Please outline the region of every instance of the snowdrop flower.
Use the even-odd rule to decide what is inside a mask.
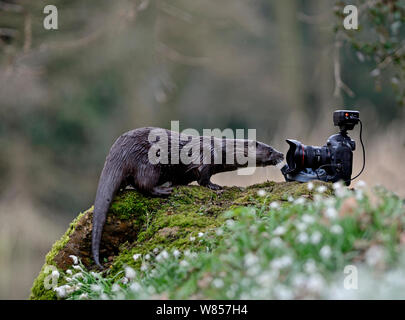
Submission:
[[[91,284],[90,287],[91,290],[95,292],[100,292],[102,291],[102,287],[99,285],[95,284]]]
[[[321,232],[317,231],[315,231],[311,236],[311,243],[313,244],[317,244],[321,241],[322,237],[322,236]]]
[[[330,219],[335,219],[338,215],[338,214],[337,210],[333,207],[328,207],[325,212],[325,216]]]
[[[293,286],[298,287],[302,287],[306,284],[307,278],[308,277],[301,273],[296,275],[295,275],[292,281],[293,285]]]
[[[314,197],[314,201],[315,203],[319,203],[322,202],[323,198],[322,195],[318,194],[315,194]]]
[[[145,256],[145,260],[149,260],[151,256],[149,255],[151,254],[146,254]]]
[[[142,271],[146,271],[148,268],[147,264],[142,264],[140,270]]]
[[[315,272],[317,269],[315,261],[313,259],[309,259],[304,265],[304,270],[308,273],[310,274]]]
[[[79,265],[75,265],[71,267],[73,267],[73,269],[83,271],[82,267]]]
[[[258,263],[258,258],[255,254],[251,253],[249,253],[245,256],[244,260],[245,264],[249,267],[254,265]]]
[[[57,270],[52,271],[52,274],[51,274],[53,278],[57,278],[58,279],[60,275],[59,271]]]
[[[307,187],[309,191],[313,190],[314,186],[315,185],[311,182],[308,182],[307,185]]]
[[[281,238],[280,237],[276,237],[274,238],[270,241],[270,245],[277,248],[281,247],[283,244],[283,242]]]
[[[303,232],[302,232],[297,236],[297,240],[299,243],[306,244],[308,241],[308,237],[307,233]]]
[[[327,188],[327,187],[322,185],[320,186],[316,189],[317,192],[321,194],[325,192],[326,192]]]
[[[82,293],[79,297],[79,299],[88,299],[88,293],[84,292],[86,293]]]
[[[125,268],[125,277],[129,279],[134,279],[136,275],[136,273],[134,269],[128,266],[126,267]]]
[[[69,277],[65,277],[65,279],[67,282],[71,282],[72,280],[73,279]]]
[[[153,253],[157,254],[159,251],[159,249],[157,247],[153,249]]]
[[[293,298],[293,294],[291,290],[287,287],[283,285],[278,285],[274,287],[274,292],[277,298],[281,300],[289,300]]]
[[[212,285],[216,288],[222,288],[224,285],[224,281],[222,279],[216,278],[218,279],[214,279],[212,282]]]
[[[173,256],[176,258],[180,256],[181,254],[182,253],[178,250],[176,248],[173,252]]]
[[[291,196],[289,196],[287,200],[289,201],[287,202],[294,202],[294,198]]]
[[[367,250],[365,256],[367,265],[374,266],[380,263],[384,258],[384,249],[380,246],[374,245]]]
[[[307,224],[302,222],[297,222],[295,225],[298,231],[302,232],[306,230],[307,228]]]
[[[130,286],[130,290],[133,290],[131,291],[136,292],[140,290],[141,289],[141,285],[137,282],[133,282]]]
[[[287,267],[291,265],[293,261],[293,259],[289,256],[286,255],[279,258],[273,259],[270,264],[271,267],[275,269],[282,269]]]
[[[360,201],[361,200],[364,198],[364,194],[363,190],[356,190],[355,193],[356,200]]]
[[[332,254],[332,250],[331,250],[330,246],[326,245],[322,247],[320,251],[320,256],[325,259],[329,259],[330,258]]]
[[[257,195],[261,197],[264,197],[266,195],[266,191],[262,189],[261,189],[257,191]]]
[[[69,269],[65,272],[69,275],[72,275],[72,270]]]
[[[272,209],[278,209],[280,206],[278,202],[274,201],[275,202],[271,202],[270,207]]]
[[[333,188],[335,192],[335,195],[340,198],[344,197],[346,193],[346,190],[341,182],[337,182],[333,184]]]
[[[189,257],[191,255],[191,251],[188,249],[184,251],[184,255],[187,257]]]
[[[100,295],[101,300],[109,300],[109,298],[107,294],[103,293]]]
[[[73,260],[73,264],[77,265],[78,263],[78,257],[74,255],[69,255],[69,257]]]
[[[121,281],[123,284],[127,284],[129,282],[128,278],[124,277],[121,279]]]
[[[306,286],[309,291],[316,292],[316,293],[321,292],[321,291],[323,288],[325,283],[323,278],[322,276],[318,274],[315,274],[310,276],[307,282],[307,284]]]
[[[90,273],[94,278],[99,279],[101,278],[101,275],[98,273],[91,271]]]
[[[133,257],[134,261],[138,260],[141,256],[141,254],[134,254]]]
[[[121,290],[121,287],[116,283],[115,282],[112,286],[111,291],[113,292],[117,292]]]
[[[330,229],[333,234],[341,234],[343,232],[343,228],[339,225],[336,224],[332,226],[331,229]]]
[[[194,236],[190,236],[189,240],[191,241],[195,241],[196,238]]]
[[[163,260],[168,258],[169,256],[168,252],[165,250],[163,250],[156,258],[157,261],[159,262]]]
[[[302,205],[305,204],[306,200],[305,198],[301,197],[300,197],[294,201],[294,204],[298,205]]]
[[[65,298],[67,294],[66,291],[66,286],[62,286],[58,287],[55,287],[54,290],[59,298]]]
[[[228,219],[226,222],[226,223],[228,227],[232,227],[235,223],[235,221],[231,219]]]
[[[307,214],[304,214],[302,217],[303,222],[308,223],[306,224],[311,224],[315,222],[315,218],[311,215]]]
[[[204,233],[200,232],[198,233],[198,237],[203,237],[204,235]]]
[[[283,226],[278,226],[273,232],[274,235],[278,236],[282,235],[286,232],[286,228]]]
[[[222,228],[218,228],[216,231],[216,235],[221,236],[223,233],[223,229]]]
[[[186,267],[190,264],[185,260],[183,260],[180,262],[180,266],[182,267]]]

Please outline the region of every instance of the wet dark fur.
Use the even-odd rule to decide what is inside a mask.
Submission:
[[[117,191],[130,185],[142,193],[157,196],[168,196],[173,189],[169,186],[162,186],[162,184],[181,185],[186,185],[196,180],[200,185],[216,190],[222,188],[210,182],[211,176],[217,173],[235,170],[246,165],[210,164],[203,164],[199,165],[193,164],[169,164],[151,164],[148,159],[148,152],[151,145],[148,140],[149,132],[155,128],[149,128],[136,129],[125,133],[119,137],[113,145],[107,157],[100,177],[94,206],[92,240],[92,252],[96,264],[101,267],[99,260],[99,250],[102,232],[108,210]],[[266,144],[254,141],[249,141],[256,144],[256,166],[275,165],[283,159],[283,155]],[[224,164],[226,159],[225,148],[225,141],[231,141],[222,139],[223,150],[222,155]],[[179,134],[161,128],[169,135],[169,149],[172,135]],[[180,150],[189,142],[180,140]],[[246,147],[249,142],[244,140]],[[202,144],[202,136],[199,140]]]

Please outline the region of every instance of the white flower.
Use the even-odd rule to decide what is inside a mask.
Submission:
[[[57,278],[58,279],[60,275],[59,271],[57,270],[52,271],[52,274],[51,274],[53,278]]]
[[[180,266],[182,267],[186,267],[190,264],[185,260],[183,260],[180,262]]]
[[[125,277],[129,279],[134,279],[136,275],[136,273],[134,269],[128,266],[126,266],[125,269]]]
[[[295,275],[292,281],[293,285],[293,286],[298,287],[303,287],[305,285],[307,278],[308,277],[301,273],[296,275]]]
[[[283,226],[278,226],[273,232],[274,235],[278,236],[282,235],[286,232],[286,228]]]
[[[83,271],[82,267],[79,265],[73,265],[75,266],[71,266],[76,270],[78,270]]]
[[[181,254],[182,253],[178,250],[176,248],[173,252],[173,256],[176,258],[180,256]]]
[[[141,285],[137,282],[133,282],[130,286],[130,290],[134,291],[135,292],[139,291],[141,289]]]
[[[140,270],[142,271],[146,271],[148,268],[147,264],[143,263],[141,266]]]
[[[224,285],[224,283],[222,279],[217,279],[219,278],[215,279],[212,281],[212,285],[216,288],[222,288]]]
[[[223,234],[223,229],[222,228],[218,228],[216,231],[216,233],[219,237],[220,236]]]
[[[111,291],[113,292],[117,292],[121,290],[120,284],[119,286],[117,283],[114,283],[112,286]]]
[[[315,272],[317,268],[316,265],[315,261],[313,259],[309,259],[304,265],[304,270],[308,273],[310,274]]]
[[[259,259],[258,258],[255,254],[251,253],[249,253],[245,256],[244,261],[247,267],[250,267],[256,264],[257,264]]]
[[[278,270],[281,269],[285,268],[291,265],[293,261],[291,257],[286,255],[279,258],[273,259],[270,264],[271,268]]]
[[[198,237],[203,237],[204,235],[204,233],[200,232],[198,233]]]
[[[369,248],[366,252],[365,256],[366,260],[366,263],[371,266],[374,266],[380,263],[384,258],[384,250],[381,246],[373,245],[373,246]]]
[[[309,238],[307,234],[308,233],[302,232],[297,236],[297,240],[299,243],[306,244],[308,242],[308,238]]]
[[[54,290],[59,298],[65,298],[67,294],[66,291],[66,286],[64,285],[65,286],[55,287]]]
[[[91,284],[90,287],[91,290],[95,292],[100,292],[102,291],[102,287],[99,285],[95,284]]]
[[[228,227],[232,227],[235,223],[235,221],[231,219],[227,219],[229,220],[226,220],[226,223]]]
[[[364,194],[363,190],[355,190],[355,194],[356,200],[362,200],[364,198]]]
[[[302,217],[302,221],[308,224],[311,224],[315,222],[315,218],[311,215],[307,214],[304,214]]]
[[[184,255],[187,257],[191,255],[191,251],[188,249],[187,248],[184,252]]]
[[[274,238],[270,241],[270,245],[277,248],[281,247],[283,244],[283,242],[281,238],[280,237],[276,237]]]
[[[73,260],[73,264],[77,265],[78,263],[78,257],[74,255],[69,255],[69,257]]]
[[[321,241],[322,237],[322,236],[321,232],[317,231],[315,231],[311,236],[311,243],[313,244],[317,244]]]
[[[314,197],[314,201],[315,203],[319,203],[322,202],[323,198],[322,195],[318,194],[315,194]]]
[[[69,275],[72,275],[72,271],[73,270],[69,269],[65,272]]]
[[[346,190],[341,182],[337,182],[333,184],[333,188],[335,192],[335,195],[340,198],[344,197],[346,194]]]
[[[257,191],[257,195],[261,197],[264,197],[266,195],[266,191],[262,189],[261,189]]]
[[[273,209],[278,209],[280,206],[278,202],[275,201],[270,203],[270,208]]]
[[[163,250],[156,258],[157,261],[159,262],[163,260],[168,258],[169,256],[168,252],[165,250]]]
[[[323,289],[325,282],[322,276],[318,274],[314,274],[309,277],[309,278],[306,286],[309,291],[318,293],[319,292]]]
[[[82,293],[79,297],[79,299],[88,299],[88,293],[84,292],[86,293]]]
[[[194,236],[190,236],[189,240],[191,241],[195,241],[196,238]]]
[[[295,227],[296,225],[297,230],[301,232],[305,231],[307,228],[307,224],[302,222],[296,222]]]
[[[330,219],[334,219],[338,216],[338,212],[337,211],[334,207],[328,207],[325,211],[325,213],[326,217]]]
[[[310,192],[314,187],[314,184],[312,182],[308,182],[307,187]]]
[[[341,234],[343,232],[343,228],[339,225],[336,224],[332,226],[330,230],[332,233],[337,234]]]
[[[73,279],[69,277],[65,277],[65,279],[67,282],[71,282],[72,280]]]
[[[301,197],[300,197],[294,201],[294,204],[298,205],[302,205],[305,204],[306,200],[305,198]]]
[[[287,200],[289,201],[287,202],[294,202],[294,198],[291,196],[289,196]]]
[[[325,259],[329,259],[330,258],[332,254],[332,250],[331,250],[330,246],[326,245],[322,247],[320,251],[320,256]]]
[[[365,181],[361,180],[359,180],[356,184],[356,188],[361,189],[365,188],[367,185]]]
[[[325,192],[326,192],[327,188],[327,187],[322,185],[320,186],[316,189],[317,192],[321,194]]]
[[[121,279],[121,281],[123,284],[127,284],[129,282],[128,278],[124,277]]]
[[[100,295],[101,300],[109,300],[109,298],[107,294],[103,293]]]
[[[151,256],[149,255],[151,254],[146,254],[145,256],[145,260],[149,260]]]
[[[153,253],[157,254],[159,251],[159,249],[158,248],[154,248],[153,251]]]
[[[138,260],[141,256],[141,254],[134,254],[133,257],[134,261]]]
[[[293,298],[293,294],[291,290],[287,287],[283,285],[279,284],[275,286],[274,291],[275,294],[277,299],[284,300],[289,300]]]
[[[100,273],[98,273],[91,271],[90,273],[94,278],[98,279],[102,278],[101,277]]]

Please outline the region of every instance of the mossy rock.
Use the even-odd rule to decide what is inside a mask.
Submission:
[[[140,262],[135,262],[132,257],[136,253],[145,254],[156,248],[171,248],[199,250],[202,245],[199,241],[193,241],[189,238],[196,237],[200,232],[207,233],[222,225],[225,219],[222,213],[233,207],[253,205],[260,206],[264,201],[268,203],[272,201],[287,202],[290,196],[296,197],[303,196],[311,200],[313,193],[308,189],[306,184],[280,182],[266,182],[245,188],[237,187],[226,187],[222,190],[215,191],[199,186],[190,185],[175,188],[171,196],[166,198],[146,197],[134,190],[124,190],[117,195],[109,211],[103,233],[100,251],[101,262],[109,273],[114,274],[122,270],[123,265],[129,265],[135,268],[140,268]],[[56,299],[55,291],[45,289],[44,282],[49,273],[47,266],[54,266],[60,271],[64,271],[72,265],[73,261],[69,256],[74,255],[80,258],[85,266],[90,269],[96,268],[90,254],[93,207],[79,215],[70,225],[68,229],[61,239],[56,242],[46,257],[45,263],[33,284],[30,299]],[[332,193],[330,185],[322,182],[316,182],[314,186],[323,185],[328,187],[328,193]],[[259,190],[266,191],[266,197],[257,195]]]

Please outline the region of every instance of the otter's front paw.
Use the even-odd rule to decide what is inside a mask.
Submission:
[[[222,188],[222,187],[216,184],[210,182],[205,186],[211,189],[212,190],[221,190]]]

